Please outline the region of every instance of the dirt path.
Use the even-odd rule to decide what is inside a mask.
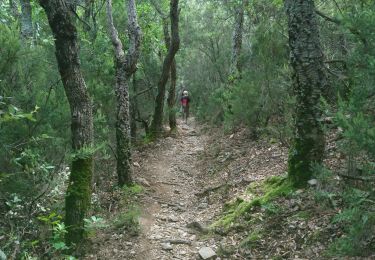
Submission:
[[[178,136],[162,138],[141,151],[135,152],[134,157],[135,170],[134,175],[136,181],[146,189],[138,202],[141,212],[139,220],[140,226],[139,235],[131,237],[126,231],[110,228],[97,233],[93,239],[93,250],[84,259],[136,259],[140,260],[169,259],[197,259],[199,249],[205,246],[210,246],[215,248],[214,241],[209,240],[201,241],[200,232],[188,225],[195,222],[204,223],[208,220],[209,212],[215,212],[214,206],[194,195],[200,191],[204,184],[201,179],[198,165],[201,160],[208,137],[200,132],[193,118],[186,124],[179,122]],[[115,221],[117,216],[125,209],[120,208],[111,218]]]
[[[198,134],[193,120],[187,125],[183,124],[179,131],[179,136],[175,138],[168,137],[160,143],[156,154],[149,155],[141,164],[143,177],[150,185],[150,189],[147,196],[142,200],[143,210],[140,220],[141,228],[141,233],[134,249],[136,253],[135,258],[140,260],[149,259],[195,259],[199,246],[196,241],[196,236],[186,225],[196,220],[194,219],[197,203],[194,194],[198,190],[195,177],[198,176],[196,167],[199,153],[203,152],[205,140],[204,136]]]

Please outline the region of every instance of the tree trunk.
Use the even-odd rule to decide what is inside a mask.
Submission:
[[[248,1],[246,0],[242,0],[241,4],[238,5],[235,11],[235,22],[233,35],[232,42],[232,54],[231,61],[230,78],[230,82],[235,82],[236,80],[241,78],[241,63],[240,59],[242,47],[243,31],[244,15],[244,11],[247,5]]]
[[[27,40],[32,39],[33,35],[32,15],[32,6],[31,8],[30,0],[20,0],[21,8],[21,36],[23,40]]]
[[[175,105],[176,101],[176,90],[177,74],[176,63],[175,59],[174,59],[171,65],[171,77],[170,86],[168,94],[168,100],[167,98],[169,113],[169,123],[170,129],[173,133],[177,128],[176,115]]]
[[[135,140],[137,136],[137,122],[136,120],[138,107],[137,96],[136,94],[137,90],[136,73],[134,73],[132,79],[132,83],[134,96],[131,101],[130,103],[131,113],[131,119],[130,123],[131,135],[132,139]]]
[[[71,125],[73,157],[70,177],[66,196],[65,207],[65,224],[67,229],[66,240],[68,245],[75,244],[79,244],[82,240],[84,233],[84,219],[90,207],[91,195],[92,161],[93,156],[90,151],[93,139],[93,130],[92,107],[84,79],[81,73],[77,40],[77,31],[70,11],[63,0],[39,0],[40,4],[44,9],[47,15],[49,23],[55,39],[56,56],[59,70],[71,111]]]
[[[321,112],[319,104],[322,90],[327,87],[327,82],[323,62],[323,55],[320,43],[318,27],[315,12],[314,0],[286,0],[285,5],[288,19],[290,55],[290,60],[293,70],[292,76],[294,91],[297,101],[295,112],[295,133],[294,142],[290,152],[289,163],[289,176],[295,186],[301,186],[306,185],[306,181],[311,177],[313,164],[318,164],[322,162],[325,144],[324,139],[324,134],[320,124]]]
[[[19,16],[19,14],[17,2],[16,0],[9,0],[9,9],[11,10],[9,10],[14,20],[18,20]]]
[[[128,34],[130,41],[129,49],[126,56],[123,49],[123,45],[120,39],[119,39],[117,30],[114,25],[112,14],[112,0],[107,0],[107,17],[110,36],[115,52],[116,85],[115,90],[117,102],[116,138],[117,146],[117,168],[118,182],[119,186],[128,185],[132,183],[131,170],[131,146],[130,123],[130,113],[129,90],[128,82],[131,76],[136,70],[136,66],[139,55],[141,33],[140,28],[137,22],[137,17],[136,13],[135,0],[128,0],[127,11],[128,9]]]
[[[177,78],[176,61],[174,57],[170,69],[170,76],[171,78],[170,83],[170,87],[168,93],[168,98],[167,100],[168,106],[169,124],[171,132],[175,131],[177,127],[176,116],[175,106],[176,94],[176,86]],[[167,50],[170,50],[171,46],[171,38],[169,32],[169,26],[168,21],[165,17],[163,20],[163,30],[165,43]]]
[[[158,85],[158,93],[155,102],[155,108],[152,122],[150,131],[155,135],[159,135],[162,131],[163,118],[164,102],[165,98],[166,84],[169,78],[171,65],[178,50],[180,42],[179,37],[179,15],[178,6],[179,0],[171,0],[170,5],[171,34],[171,38],[170,47],[166,56],[163,63],[162,73],[159,80]]]

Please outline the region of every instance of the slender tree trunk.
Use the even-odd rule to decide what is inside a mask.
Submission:
[[[140,48],[141,34],[140,28],[137,22],[137,17],[136,13],[135,0],[128,0],[127,8],[128,12],[128,34],[130,41],[129,49],[126,56],[123,49],[123,45],[120,39],[119,39],[117,30],[114,25],[112,14],[112,0],[107,0],[107,13],[109,33],[115,52],[116,83],[115,90],[117,101],[116,139],[117,145],[117,168],[118,182],[119,186],[127,185],[132,183],[131,170],[131,146],[130,123],[130,113],[129,90],[128,82],[131,76],[136,70],[136,66],[139,55]]]
[[[295,112],[295,132],[294,143],[291,149],[289,160],[289,176],[295,186],[301,186],[306,185],[306,181],[312,176],[312,164],[322,162],[324,150],[324,134],[320,124],[321,112],[319,104],[322,90],[327,87],[327,82],[323,64],[323,55],[320,43],[318,27],[315,12],[314,0],[286,0],[285,5],[288,19],[290,55],[290,60],[293,70],[292,78],[294,90],[297,101]]]
[[[68,189],[66,194],[65,209],[66,213],[65,218],[65,223],[68,232],[66,235],[67,244],[79,244],[82,240],[84,233],[84,219],[89,209],[91,196],[92,161],[93,155],[89,152],[92,145],[93,135],[92,105],[90,99],[82,73],[81,75],[77,38],[77,31],[71,13],[63,0],[39,0],[39,2],[46,12],[55,40],[56,56],[59,70],[71,111],[71,124],[73,157]]]
[[[171,75],[170,86],[168,94],[168,100],[167,98],[169,113],[169,124],[171,131],[175,131],[177,129],[176,114],[175,104],[176,102],[176,92],[177,72],[176,63],[175,59],[174,59],[171,65]]]
[[[33,35],[32,13],[32,8],[30,2],[30,0],[20,0],[21,8],[21,36],[23,40],[27,40],[32,39]]]
[[[248,0],[242,0],[241,4],[238,5],[235,11],[235,22],[232,41],[232,56],[231,58],[230,81],[233,82],[241,78],[241,69],[242,71],[240,58],[242,49],[243,31],[244,15],[245,7],[247,6]]]
[[[169,125],[171,131],[175,131],[177,127],[176,116],[175,106],[176,94],[176,87],[177,77],[176,62],[175,58],[174,58],[170,67],[170,88],[169,88],[167,101],[168,105]],[[169,26],[167,18],[163,18],[163,27],[164,39],[167,50],[170,50],[171,46],[171,38],[169,32]]]
[[[163,117],[164,106],[166,86],[170,73],[171,64],[172,64],[176,53],[178,52],[180,42],[179,37],[179,14],[178,8],[179,0],[171,0],[170,5],[171,32],[171,38],[170,47],[166,56],[163,63],[162,73],[159,80],[158,85],[158,93],[155,102],[155,108],[152,123],[150,128],[151,132],[155,135],[159,135],[162,131]]]

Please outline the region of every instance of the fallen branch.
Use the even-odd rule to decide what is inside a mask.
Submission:
[[[177,244],[184,244],[191,245],[191,241],[187,240],[179,239],[167,239],[169,240],[164,240],[164,243]]]
[[[362,181],[367,182],[375,182],[375,177],[363,177],[348,175],[340,173],[338,173],[339,176],[347,179]]]

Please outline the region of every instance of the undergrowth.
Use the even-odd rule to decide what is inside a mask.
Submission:
[[[121,202],[123,210],[115,219],[113,223],[113,227],[117,230],[125,230],[129,235],[134,236],[139,234],[140,226],[139,222],[139,218],[141,211],[137,203],[137,199],[139,195],[143,192],[143,187],[139,185],[135,184],[136,185],[124,186],[122,189],[122,202]]]
[[[226,205],[224,215],[212,225],[212,229],[219,228],[223,228],[227,231],[234,227],[237,221],[241,218],[246,218],[254,207],[263,207],[267,212],[267,210],[271,213],[276,213],[279,209],[275,204],[270,203],[274,199],[283,196],[288,196],[294,190],[292,185],[285,176],[274,176],[267,179],[262,183],[249,186],[248,191],[250,193],[256,193],[254,198],[252,200],[248,201],[238,198],[233,202]]]

